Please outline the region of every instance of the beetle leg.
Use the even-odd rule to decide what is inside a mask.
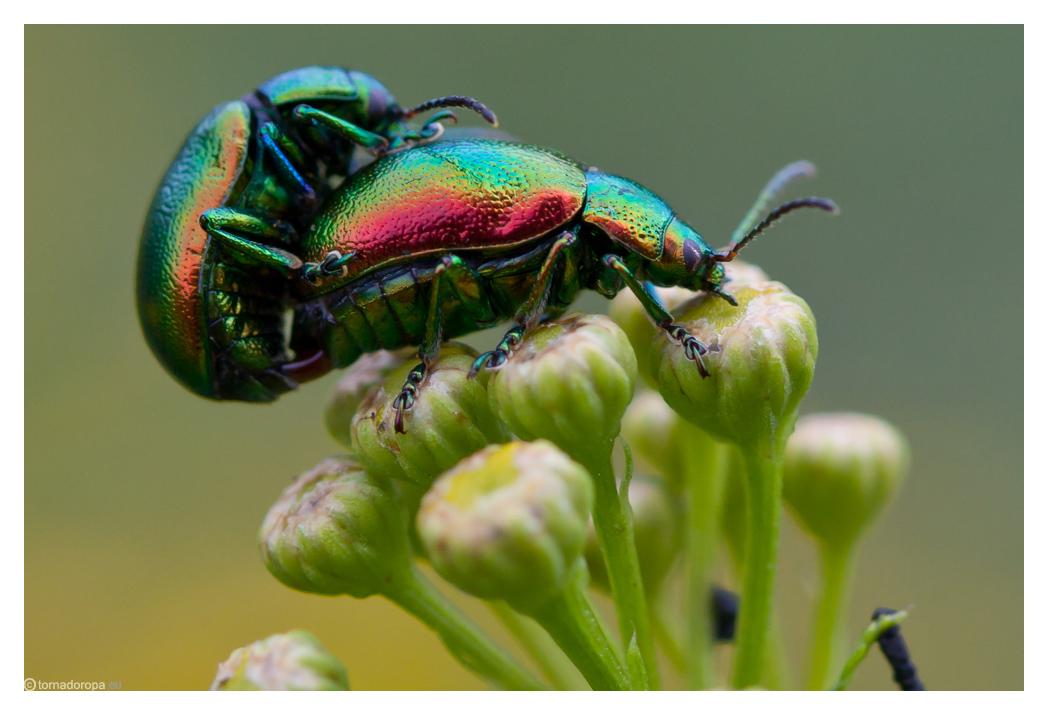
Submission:
[[[574,246],[576,242],[576,229],[572,231],[564,231],[553,243],[533,286],[531,293],[518,311],[515,319],[517,324],[507,332],[496,348],[479,356],[474,362],[469,373],[470,378],[482,369],[493,369],[502,365],[525,334],[539,323],[545,310],[558,259],[564,250]]]
[[[375,153],[383,153],[389,146],[388,140],[381,136],[363,129],[334,115],[327,113],[304,104],[297,106],[293,112],[293,118],[297,121],[310,123],[316,125],[322,125],[338,134],[347,140],[363,147]]]
[[[622,278],[626,285],[634,294],[658,327],[667,332],[670,339],[681,345],[685,352],[685,356],[696,363],[703,378],[708,377],[709,373],[701,358],[709,349],[684,328],[673,324],[673,318],[660,302],[633,274],[618,256],[609,253],[602,259],[605,265],[615,270]]]
[[[445,256],[435,268],[431,286],[431,290],[423,343],[419,348],[418,357],[422,362],[410,371],[399,395],[394,399],[393,406],[396,415],[394,423],[395,431],[401,434],[405,433],[403,420],[404,413],[412,409],[416,400],[421,383],[424,379],[429,366],[439,354],[443,336],[442,315],[443,310],[441,286],[445,273],[451,268],[464,266],[460,259],[452,256]]]
[[[285,272],[296,270],[302,266],[302,261],[296,256],[288,251],[243,237],[238,233],[243,233],[281,243],[290,243],[294,236],[294,229],[287,223],[280,221],[266,221],[246,213],[227,208],[218,208],[206,211],[200,218],[200,225],[209,235],[219,241],[234,256],[250,263],[255,262],[271,266]]]
[[[537,325],[548,301],[550,288],[553,280],[558,258],[564,250],[574,245],[577,240],[574,231],[563,231],[553,244],[537,277],[531,293],[528,298],[518,311],[515,318],[518,324],[526,331],[530,330]]]
[[[316,195],[314,190],[296,166],[301,166],[306,162],[299,147],[292,141],[272,122],[267,122],[260,129],[260,140],[263,147],[276,163],[278,173],[285,183],[296,194],[298,207],[304,210],[310,210],[316,203]]]

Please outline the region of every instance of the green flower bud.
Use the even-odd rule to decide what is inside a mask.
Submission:
[[[570,570],[582,554],[589,515],[594,500],[590,474],[547,441],[531,443],[515,442],[487,447],[440,477],[423,499],[418,516],[418,531],[434,568],[450,583],[480,598],[505,600],[519,610],[530,611],[563,590]]]
[[[818,347],[814,317],[806,303],[778,282],[765,282],[743,286],[734,293],[738,307],[716,296],[702,296],[679,307],[676,320],[709,349],[702,359],[711,376],[704,379],[693,361],[686,358],[684,349],[663,333],[656,337],[657,362],[653,367],[663,397],[678,413],[716,438],[755,449],[767,458],[779,452],[795,418],[797,407],[811,385]]]
[[[652,375],[652,344],[658,330],[640,302],[630,290],[622,290],[611,302],[608,315],[625,331],[636,354],[639,375],[646,384],[653,389],[657,389],[657,385]],[[724,288],[730,293],[745,284],[768,280],[766,274],[756,265],[737,259],[724,265],[727,280]],[[675,287],[655,287],[653,292],[668,311],[672,311],[681,304],[695,297],[697,293],[683,288]]]
[[[614,322],[604,316],[576,314],[545,324],[528,334],[493,378],[489,386],[490,400],[495,411],[514,433],[525,440],[548,439],[571,454],[605,448],[618,436],[622,415],[632,398],[637,371],[634,353],[625,334]]]
[[[482,373],[469,380],[468,374],[477,353],[466,345],[446,342],[439,356],[430,367],[422,383],[413,408],[405,414],[405,434],[398,434],[394,428],[395,410],[392,404],[399,394],[409,372],[418,364],[412,359],[391,372],[383,384],[364,399],[352,421],[351,430],[354,445],[360,460],[369,472],[428,486],[436,476],[488,444],[506,441],[509,437],[505,427],[492,413],[487,394],[488,375]]]
[[[313,635],[303,630],[294,630],[284,634],[278,634],[235,650],[227,660],[220,664],[210,690],[306,691],[337,690],[350,690],[347,674],[339,660],[329,653]]]
[[[675,491],[683,485],[684,465],[684,452],[681,448],[681,417],[671,409],[657,392],[644,391],[635,398],[628,408],[622,420],[622,437],[629,445],[642,471],[661,474]]]
[[[343,375],[333,390],[325,411],[325,421],[328,431],[337,442],[348,449],[352,448],[351,424],[357,410],[369,391],[384,381],[390,372],[400,366],[412,356],[405,351],[392,352],[382,350],[363,355],[344,371]]]
[[[762,282],[766,282],[770,280],[765,271],[755,264],[736,259],[728,263],[724,264],[726,280],[725,287],[729,292],[733,292],[746,285]]]
[[[285,585],[301,591],[328,595],[345,594],[358,598],[386,592],[391,582],[411,568],[411,550],[404,506],[389,478],[367,473],[348,456],[324,460],[314,469],[299,476],[284,492],[266,516],[258,534],[263,560],[270,572]]]
[[[677,559],[682,545],[681,515],[664,480],[644,475],[637,475],[630,481],[629,498],[633,513],[633,525],[637,551],[645,591],[650,595],[656,593]],[[611,590],[603,555],[600,550],[595,529],[591,521],[587,532],[585,554],[593,585],[607,593]]]
[[[784,478],[784,498],[805,528],[822,542],[837,547],[844,547],[854,541],[875,519],[896,494],[909,468],[909,451],[905,437],[894,427],[878,417],[851,413],[811,414],[799,420],[786,448]]]

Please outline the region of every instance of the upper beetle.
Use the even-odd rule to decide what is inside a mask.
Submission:
[[[726,276],[722,265],[779,217],[802,206],[836,211],[831,200],[816,198],[799,199],[780,206],[757,223],[780,188],[794,178],[814,171],[806,161],[789,165],[770,181],[724,251],[715,251],[657,195],[633,181],[585,167],[553,150],[501,141],[465,140],[421,147],[380,160],[350,177],[325,203],[301,244],[302,270],[291,344],[298,354],[338,368],[348,365],[364,352],[420,344],[421,364],[410,374],[396,402],[398,431],[442,339],[459,336],[511,318],[517,323],[495,349],[479,357],[473,370],[500,365],[527,330],[544,318],[562,313],[583,287],[612,297],[624,285],[636,294],[656,324],[682,345],[705,374],[701,356],[707,348],[674,321],[644,283],[710,292],[733,302],[722,286]]]
[[[406,121],[421,111],[450,105],[473,108],[494,124],[494,115],[474,99],[455,96],[440,98],[404,111],[385,87],[364,73],[333,67],[307,67],[276,76],[243,98],[218,105],[189,134],[154,194],[141,235],[137,268],[137,303],[141,325],[149,346],[166,369],[188,389],[207,398],[268,401],[297,385],[297,365],[288,365],[283,314],[288,306],[288,275],[302,266],[293,252],[299,234],[309,225],[317,205],[351,169],[354,148],[360,146],[379,156],[434,139],[443,130],[435,117],[420,130],[413,130]]]

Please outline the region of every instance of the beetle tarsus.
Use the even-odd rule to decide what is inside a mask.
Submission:
[[[425,376],[426,370],[426,363],[422,363],[411,370],[406,379],[401,391],[392,403],[395,412],[394,427],[397,434],[405,434],[404,421],[404,413],[412,410],[418,394],[420,385]]]
[[[482,369],[492,370],[502,366],[506,361],[512,351],[519,343],[523,337],[525,330],[524,326],[518,325],[509,330],[494,350],[484,353],[475,360],[468,374],[468,378],[473,378]]]
[[[710,374],[701,357],[709,351],[706,345],[693,336],[683,327],[670,324],[663,326],[671,340],[680,344],[683,349],[687,359],[695,362],[703,379],[708,378]]]

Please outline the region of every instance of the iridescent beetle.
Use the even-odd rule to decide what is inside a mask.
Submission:
[[[350,170],[354,148],[359,146],[379,156],[433,140],[443,129],[438,120],[453,117],[448,111],[436,115],[420,130],[411,129],[406,121],[422,111],[457,105],[475,110],[494,124],[495,116],[481,104],[467,97],[451,96],[432,100],[410,110],[402,110],[386,88],[365,73],[338,68],[308,67],[276,76],[242,99],[218,105],[188,136],[156,191],[141,235],[137,272],[137,301],[142,330],[155,356],[178,381],[197,394],[210,398],[267,401],[297,386],[296,364],[288,364],[284,318],[288,305],[288,275],[302,266],[294,252],[299,234],[309,226],[317,205]]]
[[[516,322],[496,348],[477,359],[472,371],[500,366],[525,332],[545,318],[562,314],[582,287],[613,297],[625,284],[638,297],[652,318],[707,374],[701,358],[707,348],[674,321],[643,283],[705,291],[735,301],[722,287],[725,277],[722,263],[731,261],[745,245],[783,215],[804,206],[836,211],[832,200],[808,197],[783,204],[754,226],[774,196],[791,179],[814,172],[806,161],[789,165],[770,181],[736,232],[729,248],[717,253],[660,198],[635,182],[587,168],[552,150],[509,142],[467,140],[421,147],[382,159],[350,177],[324,204],[301,245],[302,268],[291,345],[297,354],[327,368],[348,366],[363,353],[418,344],[421,363],[410,374],[396,402],[395,429],[404,431],[404,414],[411,409],[430,361],[436,357],[442,339],[464,335],[511,318]]]

